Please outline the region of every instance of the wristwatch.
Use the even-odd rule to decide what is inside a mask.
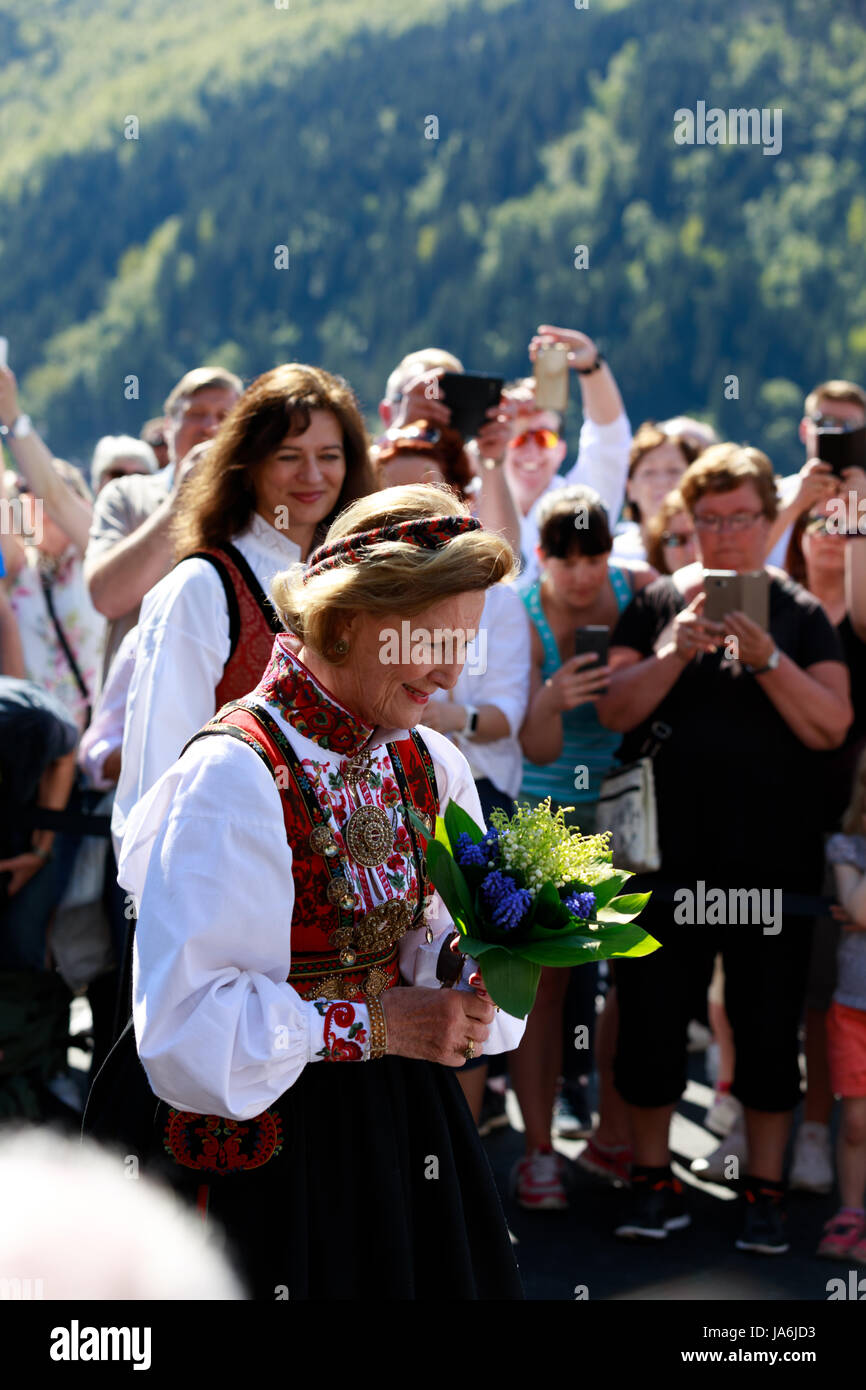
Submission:
[[[462,729],[458,731],[463,737],[473,737],[476,732],[479,714],[477,707],[469,705],[466,708],[466,720]]]
[[[589,375],[600,369],[606,360],[602,353],[597,351],[593,364],[585,368],[575,368],[579,375]]]
[[[779,665],[781,652],[775,646],[766,664],[760,668],[754,668],[747,665],[744,667],[749,673],[754,675],[763,674],[769,671],[775,670]]]
[[[19,414],[12,425],[0,427],[3,433],[14,439],[21,439],[27,437],[32,431],[32,423],[30,417],[25,414]]]

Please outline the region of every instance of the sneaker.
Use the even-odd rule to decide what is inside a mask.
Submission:
[[[604,1179],[615,1185],[630,1186],[630,1169],[632,1157],[632,1148],[626,1145],[608,1148],[599,1145],[591,1136],[584,1149],[574,1160],[575,1164],[586,1172]]]
[[[745,1205],[745,1219],[742,1235],[736,1240],[736,1249],[770,1255],[785,1253],[790,1249],[785,1230],[786,1216],[782,1202],[767,1193],[746,1188],[743,1193]]]
[[[550,1149],[537,1149],[516,1164],[512,1173],[512,1189],[518,1203],[527,1210],[567,1210],[568,1202],[564,1182],[566,1162],[563,1156]]]
[[[866,1222],[863,1217],[853,1213],[840,1211],[824,1225],[822,1238],[817,1248],[817,1255],[837,1259],[849,1259],[858,1245],[863,1246],[866,1255],[866,1242],[863,1237],[866,1233]]]
[[[696,1176],[703,1180],[712,1182],[735,1181],[739,1174],[739,1169],[745,1166],[748,1156],[748,1149],[746,1136],[743,1128],[737,1127],[728,1134],[708,1156],[694,1159],[690,1165],[690,1171]],[[737,1169],[729,1178],[726,1169],[730,1158],[737,1158]]]
[[[790,1173],[789,1184],[792,1189],[826,1195],[833,1191],[835,1179],[830,1138],[829,1127],[815,1122],[806,1122],[801,1124],[797,1133]]]
[[[739,1121],[742,1126],[743,1111],[740,1102],[728,1091],[716,1091],[712,1104],[708,1110],[704,1122],[707,1129],[721,1137],[728,1136]]]
[[[633,1205],[628,1219],[614,1230],[618,1238],[655,1240],[659,1241],[667,1238],[669,1232],[686,1228],[690,1225],[691,1218],[685,1207],[682,1184],[676,1178],[662,1180],[653,1184],[643,1183],[633,1189]]]
[[[486,1137],[495,1129],[508,1126],[510,1122],[508,1118],[505,1093],[486,1085],[484,1091],[478,1125],[478,1132],[481,1137]]]
[[[564,1139],[578,1139],[587,1137],[592,1133],[593,1121],[587,1102],[585,1090],[581,1083],[562,1083],[555,1102],[552,1123],[552,1136]]]

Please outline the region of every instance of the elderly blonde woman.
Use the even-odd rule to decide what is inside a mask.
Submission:
[[[188,1194],[226,1226],[254,1295],[272,1300],[281,1286],[290,1298],[519,1298],[520,1287],[494,1183],[455,1074],[474,1055],[513,1048],[523,1024],[495,1010],[477,972],[451,990],[438,987],[437,966],[454,928],[425,871],[426,839],[408,815],[411,806],[428,828],[452,799],[482,822],[477,793],[464,755],[422,721],[432,693],[457,681],[462,649],[479,622],[487,587],[513,575],[513,555],[503,539],[483,530],[450,491],[418,485],[389,489],[348,506],[308,560],[275,578],[272,596],[290,634],[276,636],[271,663],[250,696],[223,707],[134,809],[123,841],[119,880],[138,902],[134,976],[135,1041],[148,1084],[133,1115],[132,1030],[120,1041],[91,1094],[88,1130],[130,1140],[139,1117],[138,1151],[158,1155]],[[393,634],[411,620],[412,645],[394,658]]]

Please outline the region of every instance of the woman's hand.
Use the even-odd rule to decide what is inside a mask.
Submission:
[[[713,652],[718,648],[725,634],[724,626],[702,617],[706,594],[701,590],[692,600],[673,620],[672,629],[672,640],[675,646],[676,653],[680,660],[687,663],[702,652]]]
[[[557,713],[566,712],[584,703],[595,703],[604,692],[612,669],[608,665],[599,666],[597,654],[590,652],[567,659],[556,672],[544,685],[549,694],[549,699]]]
[[[776,646],[773,638],[743,612],[735,610],[726,616],[727,635],[735,638],[737,644],[736,657],[740,662],[757,670],[763,668],[769,660]]]
[[[487,420],[476,436],[477,451],[482,464],[486,462],[495,466],[504,462],[508,443],[515,431],[511,410],[503,410],[501,403],[488,408],[486,412]]]
[[[495,1014],[495,1006],[477,994],[462,990],[446,989],[439,990],[423,987],[413,986],[387,990],[379,997],[385,1016],[388,1054],[435,1062],[452,1067],[462,1067],[467,1059],[465,1052],[470,1039],[475,1043],[475,1056],[479,1055],[489,1035],[490,1026]]]
[[[791,514],[797,516],[825,503],[838,490],[839,482],[828,463],[813,457],[799,471],[799,483],[789,506]]]
[[[0,872],[9,872],[11,876],[7,889],[8,896],[13,897],[27,884],[44,865],[45,857],[32,850],[4,860],[0,860]]]

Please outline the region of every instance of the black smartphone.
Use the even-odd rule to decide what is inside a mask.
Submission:
[[[818,438],[818,459],[828,463],[835,474],[841,477],[844,469],[855,466],[866,470],[866,425],[847,430],[836,428],[819,428],[817,432]]]
[[[583,655],[589,653],[595,653],[598,659],[596,664],[601,667],[606,665],[608,660],[609,640],[609,627],[601,625],[591,625],[575,629],[575,655]],[[587,664],[584,670],[589,671],[593,669],[592,664]],[[606,685],[598,693],[602,694],[607,692]]]
[[[727,613],[740,610],[766,632],[769,626],[769,576],[766,570],[740,573],[726,570],[706,570],[703,577],[703,587],[706,597],[702,616],[711,621],[723,623]]]
[[[451,410],[450,427],[457,431],[466,439],[474,438],[487,421],[486,410],[500,401],[504,381],[501,377],[482,374],[473,375],[445,372],[439,379],[440,397]]]

